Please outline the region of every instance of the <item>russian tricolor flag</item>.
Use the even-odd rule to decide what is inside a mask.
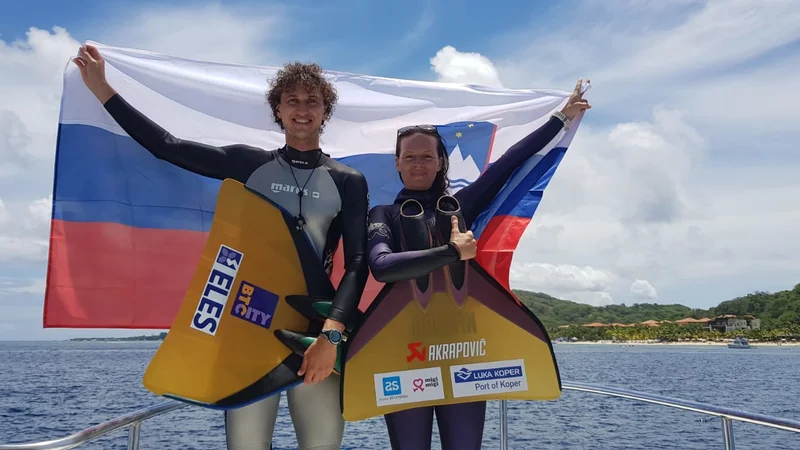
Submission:
[[[157,159],[133,140],[116,124],[85,86],[71,61],[65,69],[55,167],[52,222],[44,313],[44,327],[95,328],[169,328],[193,274],[210,227],[220,182],[192,173]],[[437,124],[447,141],[451,160],[450,178],[455,190],[469,184],[509,147],[546,122],[552,112],[564,106],[570,92],[551,90],[510,90],[374,77],[348,73],[328,72],[341,98],[322,138],[321,147],[333,157],[362,171],[369,182],[371,206],[392,202],[401,186],[393,164],[396,129],[411,124]],[[282,146],[285,141],[266,104],[267,81],[278,68],[211,63],[94,43],[104,56],[108,81],[130,103],[175,136],[215,145],[244,143],[270,150]],[[479,262],[507,286],[512,253],[536,210],[545,189],[565,153],[578,126],[577,121],[519,169],[472,228],[479,240]],[[360,307],[365,308],[380,287],[372,278]],[[342,271],[341,255],[337,255],[333,277],[337,284]]]

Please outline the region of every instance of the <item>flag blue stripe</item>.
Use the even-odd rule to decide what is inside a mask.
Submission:
[[[88,125],[62,125],[60,129],[56,163],[56,184],[54,194],[53,218],[57,220],[88,222],[112,222],[134,227],[178,230],[209,231],[213,216],[220,181],[197,175],[154,157],[131,138]],[[538,155],[531,158],[514,173],[487,210],[480,215],[473,226],[473,232],[479,237],[489,220],[497,215],[510,215],[529,218],[533,216],[544,190],[565,153],[566,148],[555,148],[544,157]],[[392,203],[402,186],[397,174],[393,154],[365,154],[341,158],[337,160],[363,172],[368,179],[371,206]],[[463,183],[456,182],[452,187],[458,187]]]
[[[544,191],[551,179],[567,150],[567,147],[556,147],[544,156],[535,155],[527,160],[522,166],[518,168],[496,196],[488,208],[481,213],[473,224],[472,231],[478,240],[491,219],[497,216],[511,216],[525,218],[532,218],[541,200]]]
[[[57,149],[53,217],[57,220],[88,222],[113,222],[135,227],[200,231],[208,231],[212,220],[220,181],[197,175],[154,157],[128,136],[121,136],[96,127],[81,125],[62,125]]]
[[[213,217],[220,181],[195,174],[154,157],[128,136],[120,135],[92,126],[63,124],[60,129],[57,151],[53,214],[53,219],[83,222],[112,222],[134,227],[146,228],[209,231]],[[369,154],[340,158],[341,162],[360,170],[368,177],[371,205],[392,203],[402,186],[395,168],[393,155]]]
[[[360,171],[366,177],[369,189],[370,205],[372,207],[383,204],[392,204],[403,186],[396,168],[394,154],[364,154],[338,158],[337,160]]]

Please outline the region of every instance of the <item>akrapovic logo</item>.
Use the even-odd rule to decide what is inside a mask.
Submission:
[[[486,355],[486,348],[485,350],[486,339],[484,338],[479,340],[463,342],[459,342],[440,344],[432,344],[425,347],[422,342],[413,342],[408,344],[408,349],[410,353],[406,358],[409,363],[415,359],[418,359],[423,362],[476,357]]]
[[[286,192],[296,194],[300,193],[300,189],[296,186],[287,184],[277,183],[271,183],[271,189],[273,193]],[[314,198],[320,198],[320,193],[316,191],[310,191],[307,189],[303,189],[303,196]]]

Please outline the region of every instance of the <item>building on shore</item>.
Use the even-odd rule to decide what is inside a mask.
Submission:
[[[724,315],[713,318],[703,318],[697,319],[689,317],[674,321],[664,320],[660,321],[654,320],[648,320],[638,323],[629,323],[631,324],[617,323],[607,324],[599,322],[595,322],[581,325],[584,327],[594,328],[617,327],[630,327],[641,326],[658,327],[664,324],[673,323],[680,326],[684,326],[692,324],[699,324],[710,330],[715,331],[726,332],[740,330],[756,330],[760,328],[760,320],[749,314],[740,317],[733,315]],[[558,328],[567,328],[572,325],[563,325]]]
[[[735,315],[725,315],[716,317],[707,323],[710,330],[714,330],[722,332],[727,332],[739,330],[756,330],[760,328],[760,319],[758,319],[749,314],[739,317]]]

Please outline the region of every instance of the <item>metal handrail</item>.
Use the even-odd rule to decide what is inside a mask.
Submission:
[[[763,414],[753,413],[702,403],[624,389],[581,383],[562,383],[562,389],[597,394],[645,402],[719,417],[722,421],[723,429],[723,439],[727,450],[734,450],[732,421],[740,421],[787,431],[800,433],[800,421],[775,417]],[[127,426],[129,429],[128,450],[138,450],[140,425],[144,421],[169,412],[188,406],[188,403],[170,400],[155,405],[137,410],[91,427],[66,437],[58,439],[33,443],[0,445],[0,450],[68,450]],[[500,402],[500,450],[506,450],[508,438],[506,400]]]
[[[719,417],[722,423],[723,442],[725,450],[735,450],[732,422],[739,421],[800,433],[800,421],[775,417],[763,414],[746,412],[719,406],[630,390],[583,383],[562,383],[562,389],[568,390],[592,393],[619,398],[623,398],[655,404]],[[500,405],[500,450],[507,450],[507,423],[505,400],[501,400]]]
[[[606,387],[581,383],[571,383],[562,385],[564,389],[594,393],[621,398],[626,398],[710,415],[727,418],[731,420],[745,422],[795,432],[800,432],[800,421],[775,417],[757,413],[752,413],[704,403],[685,400],[653,394],[649,394],[620,388]]]
[[[103,436],[107,435],[123,427],[129,427],[128,450],[138,450],[140,424],[144,421],[162,414],[176,410],[183,407],[189,406],[189,404],[172,400],[170,400],[140,409],[93,426],[68,436],[53,440],[30,443],[0,445],[0,450],[64,450],[71,449]]]

